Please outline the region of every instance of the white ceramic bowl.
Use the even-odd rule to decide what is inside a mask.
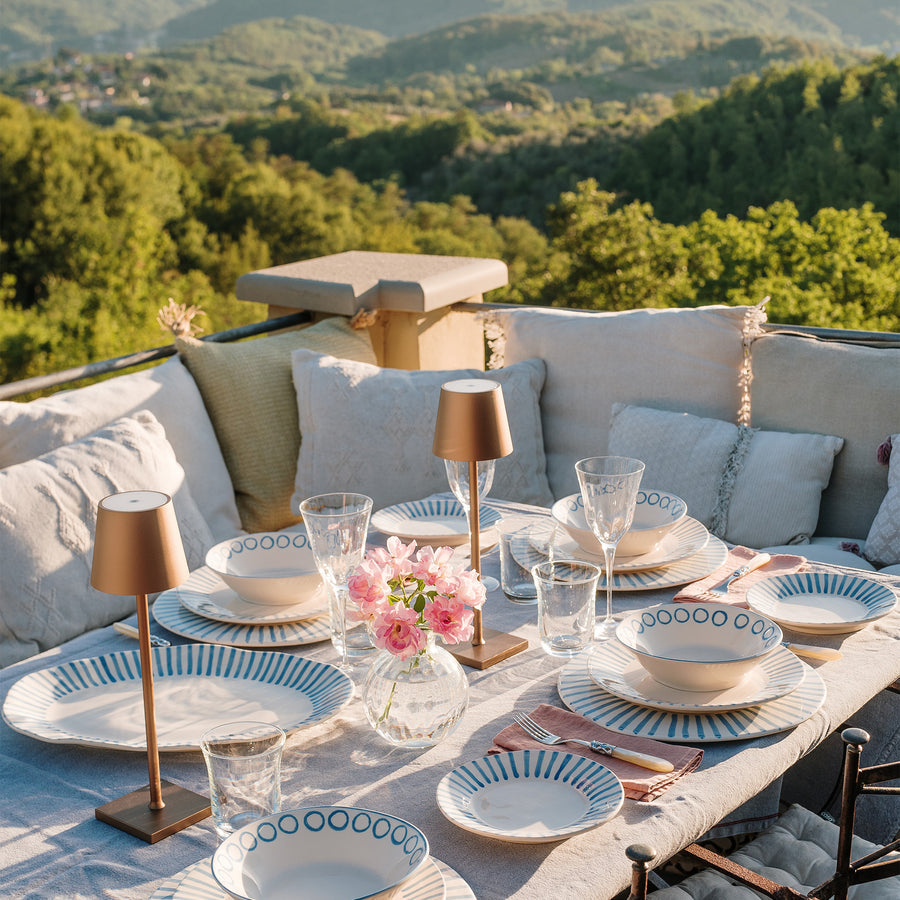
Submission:
[[[770,619],[755,612],[719,603],[685,603],[669,604],[631,613],[617,625],[616,638],[635,655],[652,677],[663,684],[682,690],[693,691],[723,690],[734,686],[769,653],[782,643],[781,628]]]
[[[673,494],[659,491],[640,489],[638,493],[632,526],[618,543],[616,558],[639,556],[651,552],[673,527],[687,516],[687,507],[682,499]],[[578,493],[560,499],[552,506],[552,515],[572,538],[587,552],[602,556],[602,547],[589,527],[585,514],[582,495]]]
[[[305,532],[264,532],[246,535],[221,542],[209,550],[206,556],[206,565],[240,596],[250,603],[281,606],[315,602],[313,594],[322,582]]]
[[[364,898],[388,899],[397,895],[403,883],[416,874],[429,857],[429,846],[425,835],[412,824],[389,814],[349,807],[321,806],[282,811],[262,818],[234,832],[220,844],[213,856],[211,867],[214,878],[227,893],[238,900],[294,900],[301,896],[306,900],[360,900]]]

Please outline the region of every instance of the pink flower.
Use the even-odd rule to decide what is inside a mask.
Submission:
[[[364,560],[349,578],[348,583],[349,596],[357,608],[350,605],[347,610],[348,617],[354,621],[360,621],[371,617],[389,605],[390,588],[380,568],[374,561]]]
[[[486,591],[477,574],[474,570],[467,570],[456,575],[457,580],[456,597],[465,604],[474,608],[481,608],[486,598]]]
[[[389,581],[410,574],[413,567],[411,557],[417,546],[415,541],[411,541],[409,545],[405,545],[395,536],[390,536],[387,541],[388,561],[385,567],[385,575]]]
[[[447,547],[443,547],[436,550],[430,546],[425,546],[418,551],[412,570],[412,574],[429,586],[435,586],[440,578],[442,578],[453,557],[453,550]]]
[[[423,614],[426,624],[435,634],[440,635],[445,642],[453,644],[470,639],[473,632],[472,624],[474,616],[472,610],[456,597],[438,596],[429,604],[425,608]]]
[[[390,652],[402,659],[407,659],[423,650],[426,644],[426,635],[417,625],[419,616],[416,611],[399,604],[395,604],[380,612],[374,619],[373,638],[375,645]]]

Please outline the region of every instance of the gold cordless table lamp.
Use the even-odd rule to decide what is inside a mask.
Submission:
[[[477,462],[507,457],[513,449],[501,385],[497,382],[483,377],[446,382],[441,389],[432,453],[443,459],[468,463],[469,479],[471,564],[480,577],[481,567],[478,482]],[[474,610],[474,630],[471,642],[447,648],[462,664],[478,669],[485,669],[527,648],[527,640],[506,633],[483,627],[482,611]]]
[[[104,593],[136,596],[137,603],[141,674],[149,776],[149,785],[95,809],[96,818],[150,843],[154,843],[211,815],[210,799],[161,779],[154,707],[148,595],[175,587],[186,579],[189,572],[171,498],[166,494],[155,491],[129,491],[110,495],[99,502],[91,578],[91,586]]]

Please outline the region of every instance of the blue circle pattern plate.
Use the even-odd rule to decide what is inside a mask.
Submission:
[[[707,743],[754,738],[776,733],[792,728],[810,717],[821,707],[826,695],[825,683],[817,672],[804,664],[806,670],[801,685],[785,696],[742,709],[715,713],[681,713],[647,708],[617,697],[600,688],[590,674],[588,654],[582,654],[572,659],[561,671],[558,682],[558,692],[564,703],[572,710],[618,733],[646,737],[666,742]]]
[[[475,895],[458,873],[442,862],[432,857],[420,873],[407,884],[402,886],[396,900],[476,900]],[[152,895],[149,900],[225,900],[225,894],[213,878],[211,870],[211,857],[199,861],[162,883]]]
[[[444,776],[437,788],[437,803],[445,817],[464,830],[515,843],[540,843],[556,841],[599,826],[617,813],[624,802],[624,789],[618,778],[599,762],[561,750],[541,749],[516,751],[492,754],[460,766]]]

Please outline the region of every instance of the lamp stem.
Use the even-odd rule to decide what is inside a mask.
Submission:
[[[472,566],[481,580],[480,529],[479,498],[477,460],[469,460],[469,488],[470,510],[469,520],[470,538],[470,557]],[[482,613],[481,609],[475,609],[473,621],[473,636],[471,642],[472,646],[479,646],[485,643],[483,632]]]
[[[149,810],[159,810],[165,807],[162,792],[155,715],[153,688],[152,654],[150,639],[149,608],[147,594],[136,594],[137,603],[141,670],[148,763],[150,797]]]

